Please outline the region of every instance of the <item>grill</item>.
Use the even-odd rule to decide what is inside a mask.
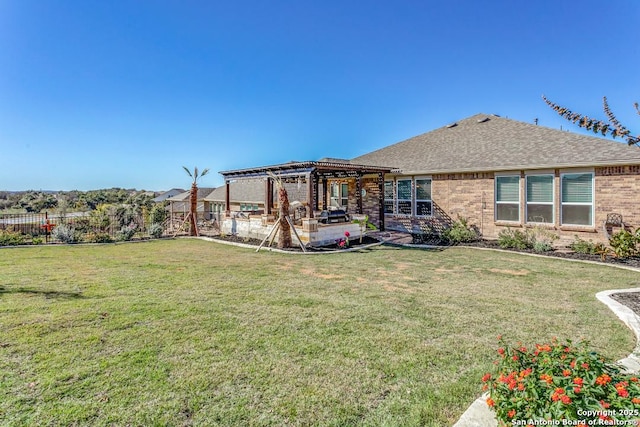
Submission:
[[[329,211],[325,210],[320,213],[319,222],[324,224],[345,222],[349,222],[349,215],[343,210],[331,210]]]

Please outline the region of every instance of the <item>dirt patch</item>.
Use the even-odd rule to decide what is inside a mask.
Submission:
[[[406,270],[413,267],[413,265],[408,263],[404,263],[400,262],[394,264],[397,270],[401,271]]]
[[[345,277],[341,275],[327,274],[321,273],[317,271],[310,269],[302,269],[300,272],[305,275],[326,280],[333,280],[342,279]]]
[[[508,270],[492,268],[492,269],[487,270],[493,273],[497,273],[510,275],[521,276],[525,276],[531,273],[527,270]]]
[[[463,269],[461,268],[456,268],[450,269],[439,267],[434,270],[434,272],[439,273],[454,273],[463,272]]]
[[[389,292],[399,292],[408,293],[410,294],[415,293],[415,290],[407,285],[401,283],[397,283],[393,285],[389,284],[384,284],[383,289]]]

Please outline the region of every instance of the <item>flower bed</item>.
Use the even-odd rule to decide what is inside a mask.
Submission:
[[[540,422],[552,421],[558,425],[637,425],[631,423],[640,419],[640,382],[636,376],[624,374],[619,366],[605,360],[589,348],[587,343],[574,344],[569,341],[561,343],[554,339],[551,343],[537,344],[532,348],[527,348],[520,344],[510,347],[499,337],[498,359],[495,372],[485,374],[482,379],[484,390],[490,393],[487,403],[495,412],[500,426],[515,425],[541,425]]]

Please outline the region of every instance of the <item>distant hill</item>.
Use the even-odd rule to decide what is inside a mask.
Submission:
[[[101,204],[120,204],[124,203],[141,205],[152,204],[152,200],[158,193],[152,191],[116,188],[82,191],[77,190],[67,191],[41,190],[12,191],[6,190],[0,192],[0,211],[7,210],[23,210],[27,212],[38,212],[49,209],[54,209],[63,204],[70,209],[92,210]]]

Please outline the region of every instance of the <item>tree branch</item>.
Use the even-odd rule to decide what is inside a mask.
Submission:
[[[596,119],[592,119],[587,116],[574,112],[551,101],[543,95],[542,98],[548,105],[562,117],[585,129],[593,131],[595,133],[601,133],[604,137],[608,134],[614,138],[621,137],[625,139],[628,145],[635,145],[640,146],[640,136],[630,136],[630,131],[623,126],[617,119],[610,109],[606,97],[603,98],[603,107],[608,119],[609,123]],[[637,103],[634,105],[639,115],[640,110]]]

